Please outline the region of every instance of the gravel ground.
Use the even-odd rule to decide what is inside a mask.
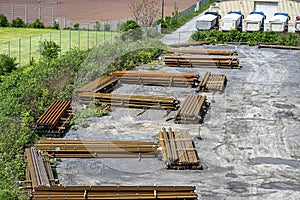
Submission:
[[[201,199],[299,199],[300,193],[300,130],[300,92],[299,67],[300,59],[298,51],[270,49],[260,49],[256,47],[238,46],[238,55],[242,69],[209,69],[214,73],[223,73],[227,75],[228,79],[227,87],[224,93],[205,93],[210,101],[214,100],[205,118],[204,124],[198,125],[179,125],[165,120],[176,113],[170,113],[168,117],[164,117],[166,111],[156,110],[148,110],[144,114],[136,116],[142,110],[113,107],[111,115],[100,118],[93,118],[89,128],[80,128],[76,131],[69,131],[65,138],[70,139],[132,140],[137,141],[157,141],[157,133],[163,127],[171,127],[175,130],[188,130],[193,138],[197,136],[200,125],[202,140],[195,140],[197,150],[205,170],[200,171],[170,171],[165,169],[163,161],[156,159],[109,159],[63,159],[57,167],[61,184],[66,185],[165,185],[196,185],[198,194]],[[167,96],[173,96],[182,101],[187,94],[194,92],[194,88],[177,88],[124,85],[113,92],[122,93]],[[174,68],[162,67],[158,70],[174,71],[188,73],[199,73],[202,77],[208,69]],[[217,48],[236,49],[232,46],[219,47],[215,46],[207,46],[199,48]]]

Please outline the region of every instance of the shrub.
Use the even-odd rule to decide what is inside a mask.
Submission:
[[[123,30],[121,35],[121,39],[124,41],[126,40],[130,41],[134,41],[142,39],[143,35],[143,32],[140,25],[134,20],[129,20],[122,26]]]
[[[104,26],[104,31],[110,31],[111,27],[110,23],[105,23]]]
[[[0,54],[0,75],[5,75],[11,72],[17,68],[15,67],[19,64],[17,63],[16,62],[16,58],[12,57],[7,56],[9,55],[4,54]]]
[[[94,29],[98,31],[100,30],[101,26],[102,25],[98,22],[100,21],[96,21],[94,25]]]
[[[6,16],[2,14],[0,14],[0,27],[8,27],[9,25],[9,23]]]
[[[44,28],[45,27],[43,23],[37,18],[36,20],[32,22],[29,26],[31,28]]]
[[[17,27],[15,28],[22,27],[26,27],[26,26],[25,22],[20,18],[18,17],[14,19],[13,19],[10,26],[13,27]]]
[[[43,46],[43,50],[42,53],[43,57],[51,59],[57,58],[60,51],[61,51],[61,47],[58,45],[53,41],[49,41],[45,40],[42,45]]]
[[[59,23],[55,21],[54,20],[53,28],[55,29],[59,29]]]
[[[79,25],[80,27],[79,23],[75,23],[73,26],[74,29],[79,30]]]

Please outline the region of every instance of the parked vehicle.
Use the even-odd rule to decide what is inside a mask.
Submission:
[[[205,14],[199,17],[196,21],[196,26],[197,30],[208,30],[216,28],[217,30],[219,27],[219,20],[221,17],[218,12],[205,12]]]
[[[270,26],[270,30],[276,32],[287,32],[288,30],[288,22],[290,19],[290,15],[289,17],[288,13],[275,13],[273,17],[269,20]]]
[[[300,14],[296,17],[295,26],[295,32],[300,33]]]
[[[245,31],[249,32],[258,31],[263,31],[264,29],[264,21],[266,17],[263,12],[250,12],[250,15],[244,20],[245,26]]]
[[[219,25],[221,31],[229,31],[233,29],[237,29],[241,31],[242,31],[242,21],[244,17],[241,12],[233,12],[231,11],[220,20]]]

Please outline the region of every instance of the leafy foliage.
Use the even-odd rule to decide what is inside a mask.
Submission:
[[[17,68],[15,67],[19,64],[17,63],[16,62],[16,58],[12,57],[7,56],[9,55],[4,54],[0,54],[0,75],[5,75],[11,72]]]
[[[94,25],[94,29],[98,31],[100,30],[101,26],[100,22],[98,21],[96,21]]]
[[[14,19],[13,19],[10,26],[13,27],[19,28],[20,27],[26,27],[26,26],[25,22],[20,18],[18,17]]]
[[[110,23],[105,23],[104,26],[104,31],[110,31],[111,30],[111,26]]]
[[[244,42],[249,44],[250,45],[254,45],[260,43],[268,43],[281,45],[296,46],[300,46],[300,36],[299,34],[291,33],[280,33],[267,31],[261,32],[241,32],[237,30],[233,30],[228,32],[223,32],[216,30],[211,30],[207,31],[198,31],[194,33],[191,37],[192,40],[197,41],[206,41],[214,43],[235,42]]]
[[[125,22],[122,28],[122,33],[120,37],[123,41],[134,41],[142,39],[143,35],[143,32],[140,25],[134,20],[129,20]]]
[[[37,19],[30,24],[29,25],[30,28],[44,28],[45,27],[43,23],[37,18]]]
[[[0,27],[8,27],[9,25],[9,23],[6,16],[2,14],[0,14]]]
[[[78,30],[80,25],[78,24],[80,23],[75,23],[73,26],[74,29],[77,30]]]
[[[59,54],[60,51],[61,53],[61,47],[58,45],[53,41],[49,41],[45,40],[42,45],[42,49],[43,49],[42,53],[43,57],[51,59],[57,58]]]

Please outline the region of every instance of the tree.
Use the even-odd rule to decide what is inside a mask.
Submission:
[[[7,56],[9,55],[4,54],[0,54],[0,75],[5,75],[11,72],[17,68],[15,67],[19,64],[17,63],[16,62],[16,58],[12,57]]]
[[[52,59],[57,58],[60,51],[61,51],[61,47],[54,42],[53,41],[49,41],[45,40],[42,45],[43,45],[43,48],[42,55],[47,58]]]
[[[18,17],[14,19],[13,19],[11,23],[11,27],[26,27],[26,25],[22,19]]]
[[[0,27],[8,27],[9,25],[8,21],[6,16],[2,14],[0,14]]]
[[[152,27],[152,26],[157,19],[160,14],[160,0],[133,0],[130,4],[130,8],[133,14],[134,18],[137,22],[139,24],[143,27]]]
[[[140,25],[134,20],[129,20],[125,22],[122,28],[122,31],[121,38],[123,41],[127,40],[134,41],[142,39],[143,35],[143,32]]]

